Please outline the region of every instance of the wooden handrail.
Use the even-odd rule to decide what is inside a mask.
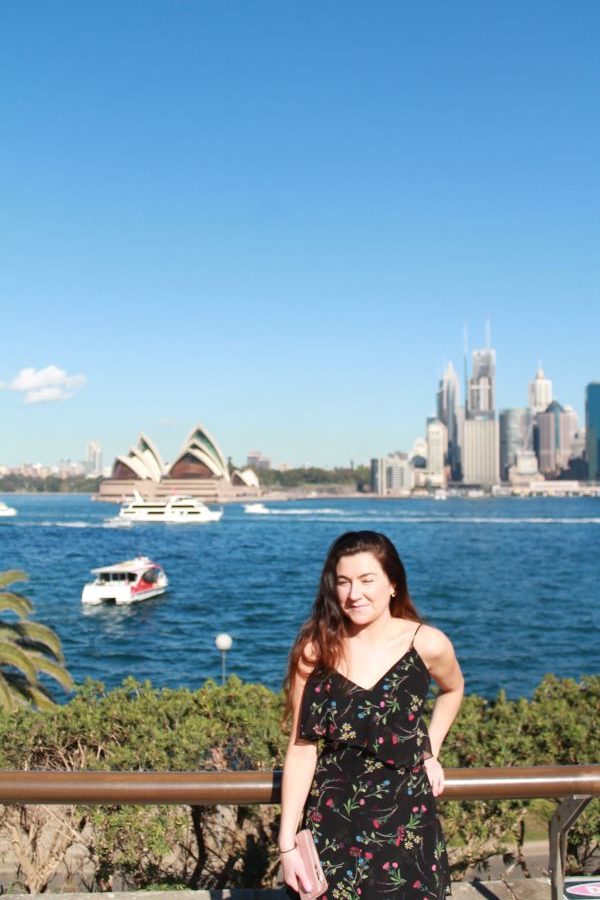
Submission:
[[[137,772],[45,771],[0,771],[0,804],[143,804],[147,805],[164,804],[202,805],[279,803],[281,798],[281,770],[265,771]],[[563,895],[567,832],[592,798],[600,796],[600,765],[546,766],[493,768],[445,769],[446,786],[441,800],[473,800],[553,798],[562,800],[554,815],[549,827],[551,890],[551,900],[562,900]]]
[[[281,771],[203,771],[199,772],[11,771],[0,771],[0,803],[89,804],[181,804],[196,805],[280,803]],[[490,768],[446,769],[446,788],[440,800],[464,800],[561,798],[583,796],[600,797],[600,765],[549,766]]]

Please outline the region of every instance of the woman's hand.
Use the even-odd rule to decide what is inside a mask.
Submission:
[[[300,883],[304,891],[307,892],[311,891],[313,886],[304,867],[299,851],[296,848],[280,855],[284,883],[298,893]]]
[[[431,787],[434,798],[438,796],[443,792],[445,783],[444,772],[439,760],[435,757],[430,757],[424,761],[424,765]]]

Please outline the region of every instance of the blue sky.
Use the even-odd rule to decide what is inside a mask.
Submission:
[[[1,409],[0,463],[80,458],[88,438],[100,438],[107,461],[127,448],[144,429],[171,459],[193,424],[203,422],[238,463],[255,447],[277,462],[324,464],[360,462],[393,449],[409,449],[433,409],[437,379],[449,358],[462,370],[463,324],[468,323],[470,347],[482,346],[488,316],[498,360],[498,406],[525,405],[528,382],[540,357],[559,400],[583,413],[585,383],[600,379],[600,279],[599,170],[600,6],[595,0],[564,2],[344,2],[91,0],[5,0],[0,11],[0,187]]]

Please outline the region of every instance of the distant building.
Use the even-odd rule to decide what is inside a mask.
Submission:
[[[592,481],[600,481],[600,382],[591,382],[586,387],[586,400],[585,404],[586,414],[586,451],[588,466],[588,478]]]
[[[480,350],[474,350],[472,354],[472,374],[468,383],[468,389],[467,418],[484,418],[493,419],[495,415],[495,391],[496,357],[495,349],[487,348]]]
[[[166,472],[167,468],[158,450],[152,441],[142,432],[139,437],[137,445],[130,448],[127,454],[117,456],[113,465],[110,481],[148,481],[158,484]],[[101,494],[108,486],[105,482],[101,488]]]
[[[406,453],[396,452],[381,458],[371,459],[371,489],[376,493],[383,496],[390,495],[407,495],[411,491],[414,484],[413,471]]]
[[[578,428],[578,429],[573,436],[571,444],[571,459],[585,458],[586,454],[586,433],[585,428]]]
[[[545,377],[541,364],[536,371],[535,378],[529,384],[529,393],[528,391],[529,407],[534,415],[541,412],[545,411],[552,401],[552,384],[551,380]]]
[[[499,431],[495,408],[495,400],[496,354],[494,349],[488,348],[481,350],[474,350],[472,354],[472,374],[468,382],[468,391],[466,415],[463,428],[462,455],[462,470],[463,482],[467,484],[490,487],[499,483]]]
[[[267,470],[271,468],[271,460],[263,456],[261,452],[257,451],[250,451],[247,456],[246,465],[255,469],[261,470],[259,469]]]
[[[234,497],[239,493],[258,493],[257,479],[240,472],[232,481],[226,459],[217,441],[204,426],[198,424],[188,435],[177,458],[168,467],[164,462],[157,448],[146,435],[141,434],[137,445],[130,448],[129,453],[116,457],[110,477],[101,482],[99,490],[99,499],[119,502],[137,491],[144,497],[159,499],[177,494],[197,497],[207,502],[213,502]]]
[[[464,411],[460,404],[460,385],[458,376],[451,361],[449,362],[445,372],[440,381],[437,394],[437,418],[446,426],[448,447],[447,454],[447,461],[450,467],[452,480],[460,480],[461,474],[461,455],[462,427],[464,419]]]
[[[448,450],[448,431],[445,424],[437,418],[430,418],[427,422],[427,427],[426,431],[427,439],[427,470],[442,478],[442,482],[445,482],[445,466]]]
[[[570,457],[573,434],[573,419],[571,414],[565,411],[561,404],[554,399],[548,406],[544,412],[538,413],[536,418],[538,435],[538,458],[540,471],[546,476],[558,474],[562,470],[568,467]]]
[[[240,471],[234,469],[231,475],[231,481],[233,485],[247,487],[259,488],[260,485],[258,477],[252,468],[247,468]]]
[[[68,459],[60,459],[57,464],[57,473],[60,478],[63,479],[71,477],[78,477],[86,474],[86,470],[85,463]],[[42,469],[40,466],[38,471]],[[41,478],[45,476],[37,476]]]
[[[539,472],[537,456],[533,450],[523,450],[517,453],[515,463],[509,467],[507,475],[510,485],[529,485],[535,482],[544,480],[543,475]]]
[[[86,460],[85,464],[87,474],[91,476],[98,476],[102,474],[102,449],[100,443],[95,440],[89,440],[86,446]]]
[[[463,480],[464,484],[490,487],[499,483],[499,432],[498,423],[495,419],[487,418],[470,418],[464,422],[463,467]]]
[[[516,465],[518,455],[532,449],[532,438],[533,418],[531,409],[524,407],[501,410],[499,416],[500,466],[500,473],[502,480],[507,480],[510,467]]]
[[[415,459],[423,459],[423,465],[421,466],[425,468],[427,456],[427,443],[426,439],[422,437],[418,437],[415,441],[411,450],[408,456],[412,464],[414,464]]]

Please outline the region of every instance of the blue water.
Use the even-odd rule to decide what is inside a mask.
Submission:
[[[0,569],[23,568],[31,578],[22,590],[35,602],[35,617],[54,628],[62,639],[68,668],[78,682],[90,676],[114,687],[129,673],[160,686],[198,686],[208,677],[220,677],[220,657],[213,640],[221,630],[231,633],[234,645],[228,655],[228,672],[279,689],[291,641],[310,608],[327,546],[344,530],[367,528],[384,531],[396,543],[407,568],[410,591],[421,614],[451,637],[466,676],[467,690],[494,697],[501,687],[511,696],[530,695],[546,671],[573,678],[598,671],[598,632],[600,499],[376,500],[313,500],[269,504],[271,516],[247,515],[241,505],[226,506],[222,521],[202,526],[134,525],[126,529],[109,523],[119,508],[75,495],[3,496],[20,515],[0,525]],[[171,583],[168,594],[132,608],[82,607],[79,596],[91,568],[136,556],[147,555],[164,565]]]

